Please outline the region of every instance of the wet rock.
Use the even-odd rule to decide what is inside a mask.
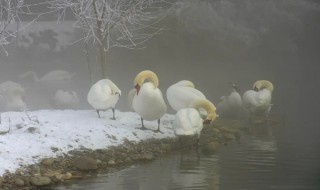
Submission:
[[[46,158],[42,160],[41,163],[43,166],[50,166],[54,163],[55,159],[51,158]]]
[[[142,159],[140,160],[149,161],[156,159],[155,158],[154,154],[150,152],[145,152],[147,153],[143,153],[140,158]]]
[[[0,179],[0,187],[3,186],[4,180],[1,176]]]
[[[116,164],[114,160],[109,160],[108,163],[108,165],[115,165]]]
[[[205,154],[212,154],[216,153],[219,149],[220,147],[220,143],[215,141],[214,142],[210,142],[210,143],[204,145],[202,149],[202,152]]]
[[[73,163],[73,166],[80,170],[96,170],[98,168],[97,165],[97,161],[95,159],[88,157],[79,157],[74,159],[72,165]]]
[[[35,177],[31,177],[30,181],[32,185],[39,186],[45,186],[50,184],[51,182],[50,178],[49,177],[41,176],[37,176]]]
[[[18,178],[16,178],[14,182],[15,185],[20,186],[24,186],[25,184],[25,183],[22,179]]]
[[[223,135],[226,139],[230,140],[234,140],[236,138],[234,134],[232,133],[226,133]]]

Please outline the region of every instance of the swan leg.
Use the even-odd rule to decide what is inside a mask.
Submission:
[[[99,112],[99,110],[96,110],[97,113],[99,118],[101,118]]]
[[[114,120],[116,120],[115,115],[115,108],[112,108],[113,116],[111,119]]]
[[[144,125],[142,116],[141,119],[142,127],[139,129],[144,130],[148,130]]]
[[[164,133],[160,131],[160,119],[158,119],[158,129],[153,131],[157,132]]]

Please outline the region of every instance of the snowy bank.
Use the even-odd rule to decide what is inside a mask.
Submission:
[[[136,142],[152,138],[161,138],[174,137],[174,133],[171,124],[174,116],[167,114],[162,117],[160,130],[164,133],[156,133],[151,130],[140,130],[141,124],[140,118],[136,113],[130,112],[121,112],[116,109],[116,120],[111,120],[112,110],[101,113],[101,118],[98,118],[97,113],[93,110],[39,110],[26,113],[22,112],[6,112],[1,114],[0,135],[0,175],[4,174],[6,170],[12,172],[21,167],[39,162],[42,158],[62,156],[71,150],[83,148],[93,149],[104,149],[113,146],[122,144],[125,139]],[[157,121],[150,122],[145,121],[145,126],[150,129],[157,129]]]

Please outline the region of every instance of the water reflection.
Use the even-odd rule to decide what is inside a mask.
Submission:
[[[99,189],[140,190],[189,189],[228,190],[241,189],[319,189],[319,176],[320,166],[317,164],[320,157],[312,147],[301,147],[294,143],[292,143],[290,139],[282,137],[281,133],[276,133],[268,127],[259,127],[250,131],[248,135],[241,139],[240,143],[236,142],[229,143],[226,147],[221,148],[218,154],[210,155],[206,155],[200,154],[199,158],[195,150],[190,150],[189,152],[175,153],[152,162],[144,164],[140,164],[118,171],[102,175],[97,178],[84,180],[64,186],[57,187],[56,190],[78,190],[84,189],[101,190]]]

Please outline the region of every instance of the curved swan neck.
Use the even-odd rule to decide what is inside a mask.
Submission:
[[[183,81],[179,81],[177,84],[181,86],[195,88],[194,84],[190,81],[188,80],[181,80]]]
[[[214,120],[215,120],[216,116],[217,118],[216,112],[216,108],[209,100],[203,99],[197,99],[199,100],[195,100],[192,104],[192,107],[198,110],[201,108],[205,109],[207,113],[207,116],[205,122],[209,121],[209,123]]]
[[[134,81],[134,85],[136,86],[137,85],[142,86],[142,84],[143,84],[145,80],[150,80],[148,81],[152,82],[156,89],[158,87],[159,83],[159,81],[157,75],[153,72],[149,70],[145,70],[141,72],[136,76],[136,77]]]
[[[271,92],[273,92],[274,86],[273,88],[273,84],[269,81],[265,80],[258,80],[260,81],[256,81],[253,86],[253,89],[262,90],[262,89],[266,89],[270,91]]]

